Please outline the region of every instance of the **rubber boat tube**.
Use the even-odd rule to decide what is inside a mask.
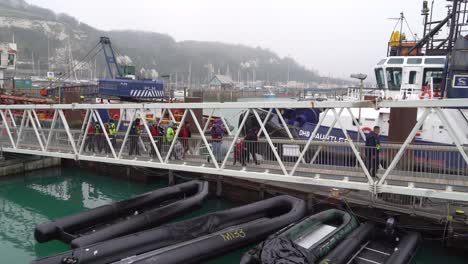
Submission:
[[[355,217],[344,211],[334,209],[330,209],[311,216],[300,222],[288,228],[278,232],[245,254],[241,260],[241,264],[277,263],[314,263],[322,258],[332,250],[335,246],[346,238],[359,224]]]
[[[356,263],[354,258],[359,257],[367,259],[369,263],[378,260],[379,263],[388,264],[402,264],[409,263],[417,249],[417,246],[420,239],[420,234],[413,232],[409,232],[402,237],[401,240],[394,237],[385,236],[380,228],[377,228],[372,222],[366,222],[354,231],[339,245],[328,254],[319,264],[337,264]],[[383,252],[383,254],[379,254],[378,252]],[[373,259],[373,255],[375,255],[375,259]]]
[[[36,260],[33,264],[59,264],[66,263],[97,264],[117,262],[126,263],[160,263],[168,264],[173,263],[197,263],[204,259],[216,256],[228,251],[262,240],[270,234],[302,218],[306,211],[306,205],[304,201],[287,195],[283,195],[243,206],[219,212],[212,213],[177,223],[169,224],[149,230],[75,249],[56,255]],[[154,251],[167,246],[167,250]],[[184,242],[182,246],[175,246]]]
[[[185,213],[202,204],[204,199],[208,196],[208,182],[196,181],[188,182],[142,194],[127,200],[115,202],[86,211],[37,225],[34,233],[35,237],[38,242],[44,242],[55,239],[71,244],[72,248],[83,246],[156,227],[173,219]]]

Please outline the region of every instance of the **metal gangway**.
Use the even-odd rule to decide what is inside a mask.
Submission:
[[[339,101],[286,101],[219,103],[176,103],[172,104],[158,103],[17,105],[0,105],[0,144],[4,152],[56,157],[81,161],[87,161],[209,174],[253,180],[352,190],[368,193],[372,196],[387,194],[404,195],[464,202],[468,202],[468,147],[463,145],[456,128],[443,110],[468,107],[468,100],[448,99],[442,100],[394,101],[359,101],[355,102]],[[380,163],[376,177],[372,176],[366,164],[366,147],[364,143],[365,135],[352,110],[358,108],[406,108],[417,107],[421,113],[415,125],[405,142],[401,144],[382,144]],[[287,108],[320,108],[323,112],[315,129],[307,139],[295,138],[280,111]],[[147,119],[148,113],[157,113],[161,117],[168,115],[170,120],[181,124],[190,119],[193,135],[189,138],[179,138],[180,129],[176,129],[172,143],[159,136],[151,136],[151,123]],[[428,117],[439,118],[454,144],[440,145],[416,144],[412,141]],[[100,135],[88,135],[89,128],[94,122],[106,127],[103,113],[117,112],[119,117],[117,126],[119,130],[114,141],[105,128]],[[254,119],[260,127],[258,141],[244,141],[246,151],[240,159],[236,149],[249,118]],[[213,140],[208,133],[210,121],[215,116],[220,119],[228,130],[222,140]],[[287,136],[282,138],[272,137],[272,131],[267,131],[266,122],[272,115],[276,115]],[[347,114],[357,126],[358,138],[351,137],[343,125],[343,112]],[[327,113],[333,113],[334,120],[323,137],[317,137],[319,128],[323,123]],[[345,137],[342,141],[328,140],[333,127],[340,128]],[[130,128],[137,118],[141,121],[142,134],[133,135]],[[173,109],[179,109],[181,116],[175,118]],[[199,120],[200,113],[207,115],[206,121]],[[51,119],[44,118],[44,113],[50,113]],[[138,153],[133,149],[132,144],[138,145]],[[236,113],[229,117],[226,113]],[[229,122],[236,126],[229,126]]]

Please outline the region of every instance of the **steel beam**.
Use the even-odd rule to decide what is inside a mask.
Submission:
[[[75,141],[72,134],[71,134],[69,126],[67,121],[63,112],[63,110],[58,110],[59,115],[61,119],[63,125],[67,134],[69,140],[73,150],[73,152],[76,156],[76,159],[78,159],[78,154]],[[102,129],[105,130],[105,129],[106,128]]]

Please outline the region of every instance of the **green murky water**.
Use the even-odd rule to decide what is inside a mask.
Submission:
[[[157,182],[150,184],[142,184],[98,175],[76,169],[49,169],[10,178],[0,179],[0,264],[17,264],[28,263],[35,258],[61,252],[67,250],[67,245],[55,241],[42,244],[36,243],[33,236],[33,229],[36,224],[48,220],[102,205],[111,201],[124,199],[137,194],[165,186],[165,182]],[[448,250],[431,243],[424,243],[413,263],[452,263],[457,264],[468,263],[468,255],[463,255],[462,251]],[[211,212],[226,209],[236,205],[219,199],[211,199],[203,207],[183,218],[196,216]],[[220,263],[226,264],[239,263],[240,257],[249,248],[247,247],[206,262],[211,264]]]

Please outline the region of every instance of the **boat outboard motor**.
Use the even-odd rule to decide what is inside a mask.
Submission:
[[[396,225],[395,218],[391,217],[387,219],[386,224],[385,231],[384,229],[385,234],[391,237],[393,237],[395,233],[395,227]]]

